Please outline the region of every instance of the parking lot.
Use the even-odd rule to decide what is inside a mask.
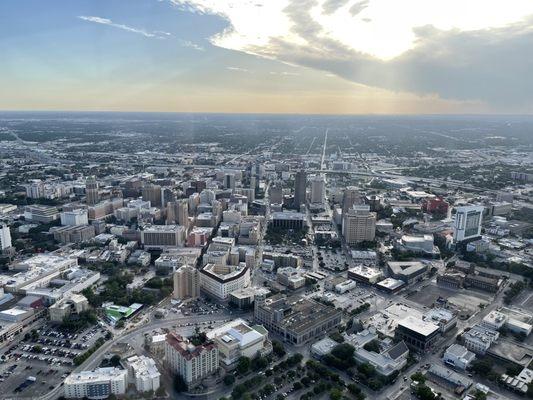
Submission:
[[[487,305],[493,300],[494,295],[490,293],[471,290],[447,288],[438,286],[435,284],[431,283],[424,286],[422,290],[413,291],[406,296],[405,298],[430,308],[434,302],[440,297],[447,299],[450,303],[455,305],[458,309],[468,311],[471,315],[479,310],[479,304]]]
[[[78,355],[83,353],[92,346],[97,339],[104,336],[108,331],[98,326],[89,328],[79,333],[71,333],[62,331],[50,325],[46,325],[27,334],[24,339],[8,348],[1,357],[0,370],[0,391],[5,395],[27,397],[39,396],[51,390],[57,385],[61,385],[64,379],[74,368],[74,358]]]

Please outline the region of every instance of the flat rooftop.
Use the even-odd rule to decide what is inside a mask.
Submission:
[[[408,316],[402,320],[398,322],[398,326],[401,326],[418,333],[424,336],[428,336],[434,333],[440,329],[439,326],[432,322],[426,321],[412,316]]]

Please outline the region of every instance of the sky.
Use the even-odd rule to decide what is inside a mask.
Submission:
[[[80,110],[275,113],[361,114],[533,114],[533,0],[45,0],[1,0],[0,5],[0,110]]]

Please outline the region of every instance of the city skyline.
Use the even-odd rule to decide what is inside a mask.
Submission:
[[[80,1],[49,3],[34,1],[0,3],[0,14],[9,16],[0,28],[0,52],[5,55],[0,71],[3,94],[0,98],[0,110],[160,111],[185,112],[337,114],[532,114],[531,82],[524,78],[531,66],[531,22],[533,3],[525,1],[496,2],[422,1],[391,2],[381,0],[359,1],[351,0],[273,1],[144,0],[133,3],[121,1]]]

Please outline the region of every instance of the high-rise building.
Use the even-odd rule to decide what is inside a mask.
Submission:
[[[454,243],[458,243],[464,241],[480,237],[481,233],[482,215],[484,210],[484,206],[461,206],[456,208],[456,212],[455,216],[453,238]]]
[[[306,200],[306,194],[307,176],[305,171],[301,170],[296,173],[295,178],[294,191],[295,189],[294,196],[294,205],[298,208],[303,204],[305,204]]]
[[[173,298],[181,300],[191,299],[195,299],[199,297],[200,293],[200,274],[198,269],[193,266],[185,265],[176,270],[173,275],[174,287]]]
[[[311,195],[310,202],[319,204],[324,203],[325,199],[325,180],[323,175],[316,175],[310,179],[311,183]]]
[[[224,175],[224,187],[227,189],[235,189],[235,174],[228,173]]]
[[[280,184],[274,184],[274,185],[270,187],[270,203],[273,204],[282,204],[283,202],[283,197],[282,188]]]
[[[343,197],[342,209],[343,213],[345,213],[351,208],[355,205],[358,205],[362,203],[362,200],[359,192],[357,187],[351,186],[350,186],[345,189]]]
[[[376,217],[376,213],[370,211],[370,206],[366,205],[357,205],[350,208],[343,217],[342,230],[346,243],[350,245],[365,241],[372,241],[375,239]]]
[[[99,195],[98,190],[99,186],[97,181],[95,177],[91,176],[86,179],[86,201],[88,205],[94,205],[98,203],[99,201]]]
[[[152,207],[162,207],[162,199],[161,186],[153,184],[148,184],[143,187],[142,192],[142,200],[146,201],[150,201]]]
[[[166,207],[169,202],[173,202],[176,201],[176,195],[172,189],[168,187],[162,187],[161,190],[161,207]],[[156,206],[158,205],[153,205]]]
[[[189,216],[188,211],[189,207],[188,204],[188,200],[183,199],[176,201],[167,203],[167,220],[166,218],[168,224],[172,224],[176,223],[187,228],[188,228],[189,224]]]
[[[10,230],[8,225],[4,224],[0,224],[0,250],[4,250],[11,247],[12,245]]]
[[[219,359],[218,350],[216,346],[213,342],[209,342],[196,346],[187,339],[175,333],[170,333],[166,335],[165,348],[165,362],[170,370],[174,373],[182,377],[189,388],[193,387],[200,383],[203,379],[217,372],[219,368]]]
[[[27,185],[26,186],[26,196],[30,198],[41,198],[45,197],[45,190],[44,183],[40,180],[33,180]]]

